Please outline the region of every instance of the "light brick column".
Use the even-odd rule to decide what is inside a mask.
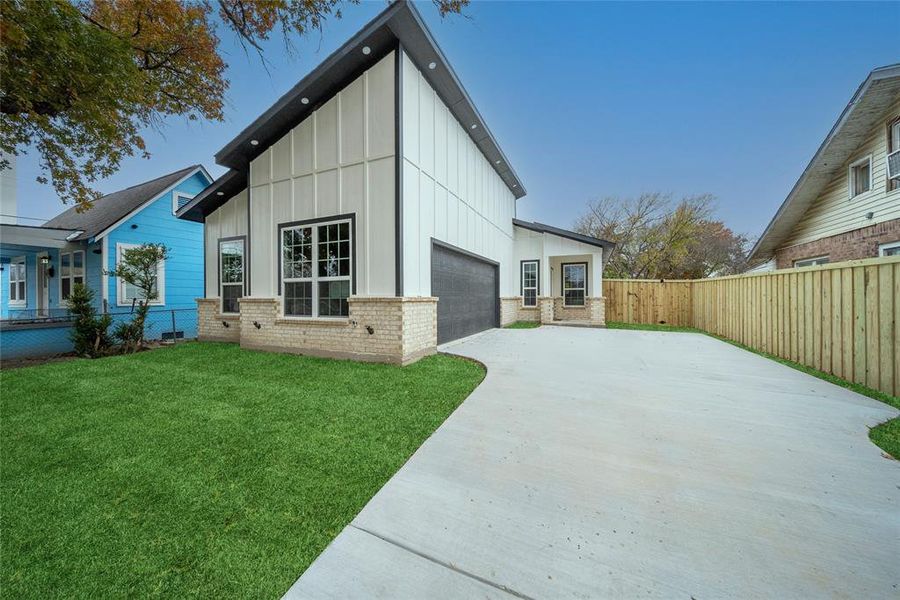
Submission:
[[[501,308],[500,312],[501,316],[501,327],[508,325],[517,321],[518,319],[518,310],[522,302],[522,297],[504,297],[500,298]]]
[[[239,315],[223,315],[219,313],[220,302],[219,298],[197,298],[198,314],[198,339],[202,341],[212,341],[239,342],[241,331]]]
[[[601,327],[605,326],[605,297],[592,297],[587,299],[589,304],[590,320],[591,325]]]
[[[540,308],[540,323],[551,323],[554,319],[554,300],[550,297],[540,297],[538,301]]]

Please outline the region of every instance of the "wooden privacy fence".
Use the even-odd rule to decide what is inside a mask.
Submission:
[[[900,394],[900,257],[888,257],[763,273],[695,280],[666,281],[605,279],[603,283],[607,320],[631,323],[662,323],[694,327],[893,395]]]

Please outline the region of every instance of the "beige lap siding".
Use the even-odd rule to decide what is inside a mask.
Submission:
[[[349,298],[349,319],[300,319],[282,317],[279,300],[270,298],[243,298],[241,304],[241,346],[254,349],[289,352],[319,356],[399,364],[408,364],[436,351],[436,298]]]
[[[198,309],[198,340],[206,341],[239,342],[241,331],[240,317],[236,315],[220,315],[220,300],[216,298],[196,298]]]

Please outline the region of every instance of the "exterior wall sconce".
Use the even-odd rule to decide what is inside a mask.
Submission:
[[[254,321],[253,324],[256,329],[260,329],[261,328],[261,324],[257,321]]]
[[[374,334],[374,329],[371,325],[367,325],[366,328],[367,332],[371,335]]]
[[[138,225],[136,224],[131,224],[130,228],[133,229],[137,229],[138,227]]]
[[[223,327],[225,328],[229,328],[230,326],[228,322],[223,320],[222,323]]]

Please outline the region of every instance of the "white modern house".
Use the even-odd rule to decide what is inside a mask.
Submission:
[[[602,289],[603,254],[613,244],[553,227],[516,220],[516,201],[526,194],[523,185],[412,4],[395,1],[215,155],[216,161],[231,170],[178,211],[178,217],[205,223],[205,295],[199,302],[200,338],[235,341],[246,347],[406,364],[435,351],[438,344],[518,320],[601,326],[605,322]]]

